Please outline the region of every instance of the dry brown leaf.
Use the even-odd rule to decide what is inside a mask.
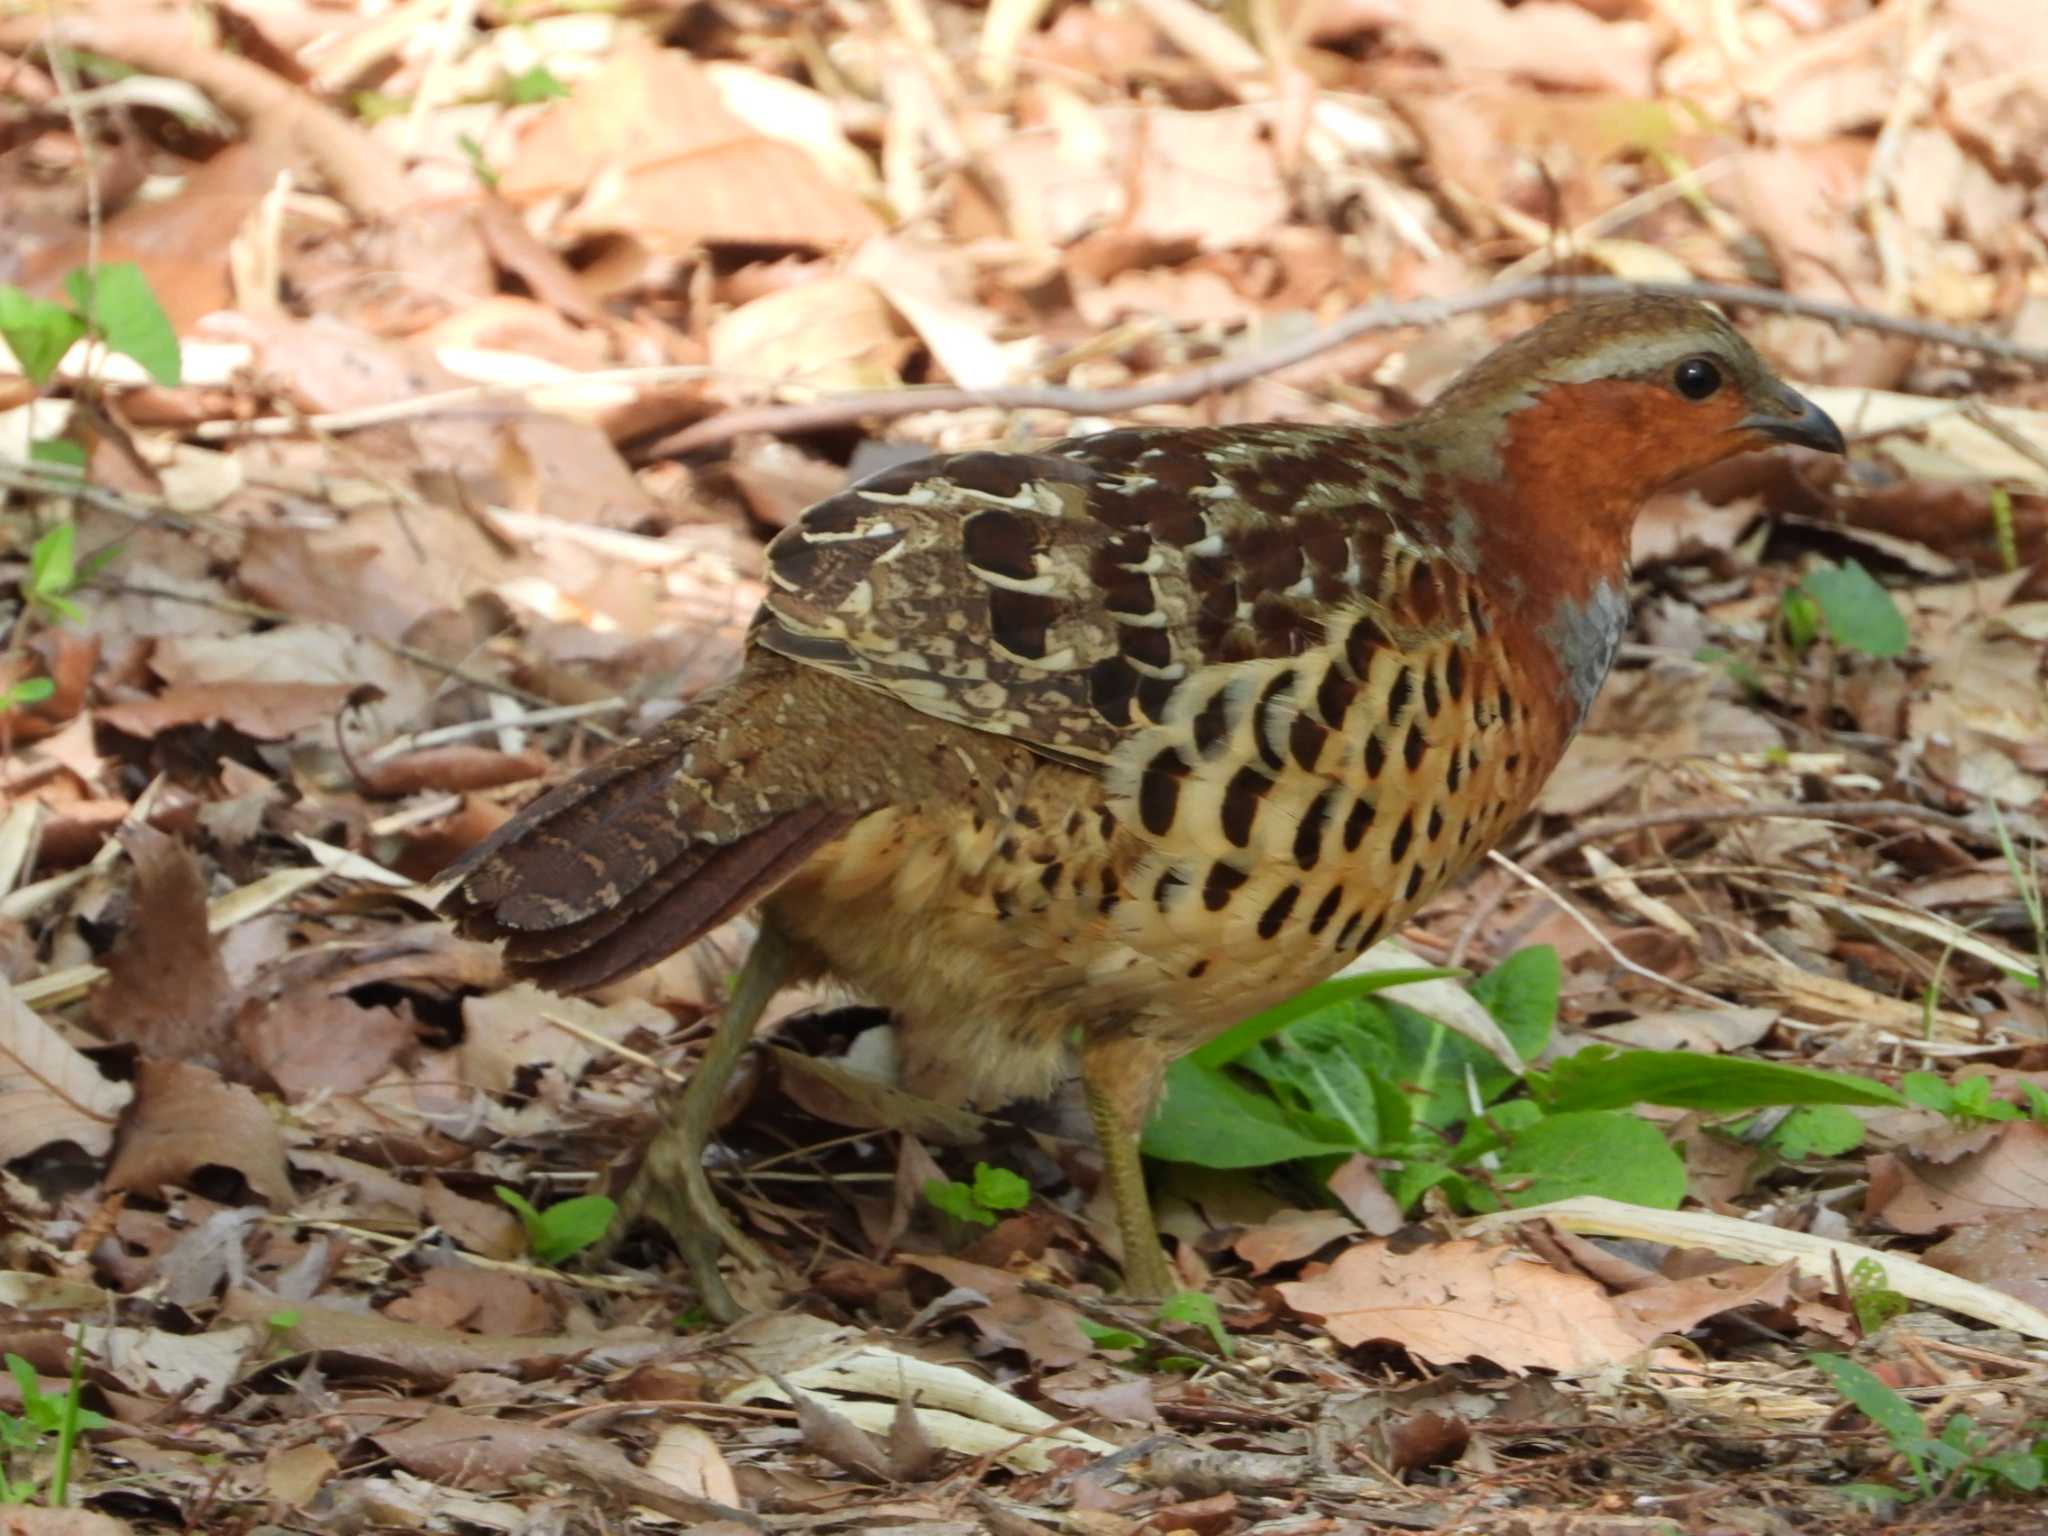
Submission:
[[[1923,1263],[2007,1293],[2048,1312],[2048,1211],[2035,1209],[1992,1215],[1978,1224],[1961,1229],[1923,1254]]]
[[[279,741],[336,720],[354,690],[343,684],[268,683],[173,685],[151,698],[101,705],[93,711],[96,721],[131,736],[148,739],[180,726],[223,723],[258,741]]]
[[[472,1199],[450,1190],[439,1178],[429,1175],[421,1183],[426,1215],[430,1221],[471,1252],[493,1259],[509,1260],[524,1254],[526,1243],[523,1226],[517,1216],[501,1202]]]
[[[496,1338],[540,1335],[556,1324],[554,1309],[532,1283],[520,1276],[499,1271],[479,1269],[459,1262],[438,1265],[428,1270],[417,1285],[382,1308],[387,1317],[431,1327],[454,1328]]]
[[[93,995],[94,1020],[107,1038],[137,1045],[146,1057],[202,1063],[222,1069],[239,1081],[249,1078],[248,1065],[227,1027],[235,999],[210,928],[205,878],[197,855],[177,840],[146,826],[131,826],[120,833],[135,868],[131,919],[104,958],[108,979]]]
[[[1479,1357],[1518,1374],[1533,1369],[1580,1371],[1637,1358],[1645,1341],[1617,1312],[1613,1301],[1596,1281],[1530,1260],[1514,1248],[1454,1239],[1399,1254],[1382,1241],[1360,1243],[1308,1278],[1277,1287],[1290,1308],[1323,1321],[1331,1335],[1345,1345],[1389,1341],[1432,1363],[1448,1364]]]
[[[2024,1120],[2000,1124],[1977,1150],[1937,1162],[1907,1150],[1875,1155],[1869,1159],[1870,1190],[1866,1199],[1866,1214],[1898,1232],[1925,1234],[2013,1214],[2048,1209],[2048,1127]]]
[[[0,1163],[8,1162],[56,1142],[69,1141],[93,1157],[105,1153],[113,1143],[116,1121],[135,1091],[128,1085],[107,1080],[94,1064],[17,996],[5,977],[0,975]]]
[[[1795,1264],[1732,1266],[1699,1276],[1622,1293],[1614,1299],[1615,1310],[1644,1340],[1686,1332],[1708,1318],[1730,1310],[1760,1304],[1781,1308],[1792,1300],[1792,1283],[1798,1274]]]
[[[1659,47],[1654,29],[1643,21],[1604,22],[1583,8],[1557,0],[1529,0],[1511,8],[1497,0],[1432,0],[1406,9],[1405,24],[1414,35],[1455,70],[1497,71],[1525,76],[1548,85],[1612,91],[1628,97],[1644,98],[1651,93],[1653,64]]]
[[[250,1089],[223,1081],[215,1072],[194,1062],[145,1058],[138,1065],[135,1102],[106,1175],[107,1188],[157,1196],[168,1186],[185,1185],[198,1170],[212,1165],[240,1172],[252,1193],[275,1209],[290,1209],[293,1198],[282,1135],[275,1119]]]
[[[1261,1274],[1280,1265],[1307,1258],[1332,1241],[1359,1233],[1359,1225],[1342,1212],[1326,1210],[1283,1210],[1268,1222],[1242,1230],[1231,1243],[1234,1251],[1250,1265],[1253,1274]]]
[[[389,1007],[364,1007],[319,986],[294,989],[274,998],[249,1000],[234,1019],[234,1034],[242,1055],[291,1102],[323,1093],[353,1094],[369,1086],[386,1072],[397,1055],[413,1043],[416,1027],[410,1018]]]
[[[1005,1271],[934,1255],[902,1254],[899,1262],[938,1275],[952,1286],[977,1292],[989,1299],[989,1305],[973,1307],[964,1314],[991,1342],[1023,1351],[1036,1365],[1050,1370],[1072,1365],[1091,1354],[1092,1346],[1071,1309],[1023,1291],[1017,1278]]]
[[[717,392],[726,398],[742,400],[758,396],[766,385],[779,385],[820,392],[886,388],[901,383],[897,369],[912,348],[894,309],[875,285],[854,275],[825,278],[765,295],[722,315],[711,329],[708,340],[712,365],[718,372]]]
[[[582,194],[565,226],[582,235],[622,233],[669,251],[687,250],[709,242],[816,248],[849,245],[880,231],[880,221],[861,199],[829,175],[804,147],[759,132],[731,111],[718,85],[703,68],[677,49],[627,48],[613,56],[566,100],[551,105],[525,134],[499,185],[503,195],[521,205],[556,196]]]

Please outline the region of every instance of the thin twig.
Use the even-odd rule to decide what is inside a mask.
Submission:
[[[1534,870],[1575,849],[1604,838],[1670,825],[1773,819],[1865,820],[1891,818],[1911,820],[1956,831],[1972,831],[1967,820],[1906,801],[1826,802],[1775,802],[1678,806],[1651,811],[1596,818],[1544,842],[1516,861],[1523,870]],[[1445,964],[1460,967],[1476,935],[1505,899],[1509,886],[1500,884],[1480,897],[1453,944]]]
[[[1023,1277],[1018,1284],[1027,1294],[1066,1305],[1097,1323],[1127,1331],[1155,1347],[1199,1359],[1205,1366],[1241,1380],[1263,1392],[1269,1390],[1269,1384],[1247,1368],[1199,1345],[1169,1335],[1130,1319],[1124,1310],[1112,1304]]]
[[[687,454],[750,432],[801,432],[923,412],[989,407],[1013,410],[1046,409],[1079,416],[1123,414],[1149,406],[1182,402],[1238,385],[1318,356],[1362,335],[1399,328],[1436,326],[1461,315],[1490,311],[1521,302],[1642,295],[1672,296],[1790,315],[1952,347],[2048,373],[2048,349],[1979,332],[1766,289],[1703,283],[1636,283],[1616,278],[1548,276],[1485,288],[1449,298],[1363,305],[1306,336],[1140,386],[1094,390],[1049,385],[974,390],[950,387],[848,393],[810,402],[738,408],[683,428],[643,450],[646,457]]]

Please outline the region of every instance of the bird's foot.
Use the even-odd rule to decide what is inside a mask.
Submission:
[[[687,1263],[704,1308],[717,1323],[731,1323],[744,1314],[721,1274],[720,1259],[727,1252],[749,1267],[764,1269],[770,1265],[766,1254],[731,1220],[717,1200],[704,1170],[703,1156],[709,1125],[698,1123],[688,1094],[676,1113],[649,1145],[639,1170],[624,1196],[621,1228],[644,1215],[669,1233]]]

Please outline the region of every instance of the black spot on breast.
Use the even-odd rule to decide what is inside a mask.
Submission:
[[[1423,886],[1424,876],[1422,868],[1418,865],[1412,869],[1405,888],[1405,899],[1412,902],[1417,896]]]
[[[1043,819],[1034,807],[1027,805],[1019,805],[1013,811],[1012,820],[1018,825],[1030,830],[1039,830],[1043,824]]]
[[[1413,835],[1412,812],[1404,812],[1394,832],[1389,851],[1390,861],[1397,864],[1403,861],[1412,843]]]
[[[1314,771],[1329,733],[1306,712],[1296,715],[1289,729],[1289,749],[1296,763],[1305,771]]]
[[[1056,893],[1064,865],[1056,861],[1048,864],[1042,870],[1039,883],[1044,891],[1049,894]]]
[[[991,891],[991,900],[998,921],[1006,920],[1012,915],[1012,898],[1009,892],[1000,888]]]
[[[1356,696],[1358,684],[1345,677],[1333,662],[1326,670],[1316,692],[1316,708],[1323,721],[1332,729],[1341,727]]]
[[[1225,836],[1231,843],[1240,848],[1248,846],[1257,810],[1274,782],[1255,768],[1247,766],[1239,769],[1226,788],[1221,806],[1220,825]]]
[[[1189,770],[1177,751],[1168,747],[1157,753],[1147,765],[1140,778],[1138,801],[1141,824],[1154,836],[1163,836],[1171,830],[1174,823],[1181,783]]]
[[[1407,709],[1414,696],[1414,680],[1412,672],[1404,667],[1398,671],[1390,688],[1386,708],[1386,718],[1391,722],[1398,722]]]
[[[1403,748],[1404,761],[1411,774],[1419,768],[1425,752],[1427,743],[1419,721],[1411,723]]]
[[[1177,869],[1169,868],[1162,872],[1155,882],[1152,897],[1154,905],[1162,910],[1167,906],[1175,889],[1187,884],[1186,878]]]
[[[1341,903],[1344,893],[1342,885],[1337,885],[1330,889],[1311,915],[1308,926],[1311,936],[1320,936],[1333,918]]]
[[[1346,853],[1356,852],[1370,828],[1377,812],[1373,802],[1361,798],[1355,802],[1347,817],[1343,831],[1343,842]]]
[[[1028,580],[1036,575],[1037,530],[1025,515],[1007,511],[991,510],[970,515],[962,525],[962,549],[971,567],[1014,580]]]
[[[1138,706],[1149,720],[1156,722],[1162,720],[1178,685],[1175,681],[1147,675],[1140,678],[1135,695]]]
[[[1350,915],[1346,920],[1335,941],[1336,947],[1340,949],[1351,947],[1353,937],[1358,931],[1363,919],[1363,909],[1361,908]]]
[[[1379,777],[1385,766],[1386,758],[1385,748],[1376,730],[1367,735],[1364,747],[1363,765],[1368,778],[1375,779]]]
[[[1339,790],[1334,785],[1323,790],[1311,803],[1298,826],[1293,845],[1294,858],[1300,868],[1306,871],[1314,867],[1320,856],[1324,831]]]
[[[1090,703],[1097,713],[1112,724],[1122,726],[1130,724],[1130,704],[1139,679],[1136,671],[1118,655],[1105,658],[1089,669],[1088,682]]]
[[[1057,606],[1053,598],[1046,595],[1023,593],[992,586],[988,591],[991,633],[995,642],[1013,654],[1028,659],[1040,659],[1045,655],[1047,632],[1057,616]]]
[[[1212,912],[1220,911],[1228,904],[1230,897],[1249,879],[1248,874],[1225,862],[1219,861],[1211,865],[1202,887],[1202,898],[1205,909]]]
[[[1300,885],[1290,883],[1273,900],[1262,913],[1257,923],[1257,932],[1262,939],[1270,940],[1278,934],[1297,902],[1300,894]]]
[[[1447,787],[1454,793],[1460,788],[1464,775],[1463,758],[1455,750],[1451,753],[1447,767]]]
[[[1367,677],[1373,653],[1391,643],[1376,621],[1369,618],[1360,618],[1351,626],[1345,640],[1345,659],[1354,676],[1363,679]]]
[[[1423,680],[1423,704],[1426,715],[1433,720],[1439,713],[1442,706],[1442,696],[1434,670],[1425,670]]]
[[[1508,755],[1503,764],[1506,773],[1511,776],[1519,772],[1522,761],[1522,753],[1516,752]]]
[[[1512,695],[1504,683],[1498,691],[1497,703],[1499,720],[1504,725],[1511,725],[1514,717],[1514,705]]]
[[[1218,688],[1207,700],[1192,721],[1192,733],[1197,752],[1206,759],[1226,737],[1229,723],[1225,689]]]
[[[1323,632],[1320,622],[1298,610],[1293,604],[1278,596],[1261,596],[1253,605],[1252,624],[1256,636],[1259,654],[1267,656],[1299,656],[1320,641]]]
[[[1276,771],[1284,766],[1284,760],[1272,742],[1276,734],[1273,713],[1282,698],[1292,693],[1295,680],[1293,672],[1283,669],[1270,679],[1262,690],[1256,705],[1253,735],[1258,751],[1268,767]]]
[[[1153,668],[1164,669],[1170,666],[1173,660],[1171,639],[1164,627],[1119,625],[1117,635],[1119,649],[1126,656]]]
[[[1382,936],[1387,915],[1383,910],[1379,915],[1375,916],[1360,938],[1357,947],[1360,952],[1370,949]]]
[[[1445,819],[1440,808],[1432,806],[1426,826],[1426,839],[1431,842],[1435,842],[1441,837],[1445,824]]]
[[[1446,658],[1444,672],[1444,685],[1452,700],[1456,701],[1462,699],[1464,684],[1464,665],[1462,646],[1453,646]]]
[[[1209,967],[1210,963],[1209,959],[1205,958],[1195,961],[1186,974],[1189,979],[1199,979],[1205,974]]]

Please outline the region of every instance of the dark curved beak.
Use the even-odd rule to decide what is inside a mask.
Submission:
[[[1793,390],[1783,389],[1781,398],[1783,410],[1756,412],[1742,419],[1737,426],[1777,441],[1838,455],[1846,454],[1846,443],[1838,426],[1818,405]]]

